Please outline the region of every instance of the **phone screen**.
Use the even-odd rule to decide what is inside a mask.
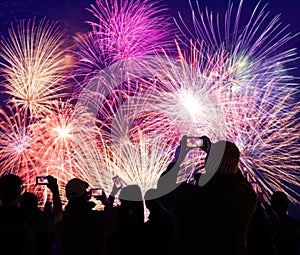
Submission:
[[[116,177],[113,177],[113,180],[116,187],[119,188],[123,186],[123,185],[120,178],[118,176],[114,176]]]
[[[46,176],[37,176],[36,179],[36,184],[42,185],[46,185],[49,184],[48,180]]]
[[[187,147],[193,148],[202,147],[203,147],[203,139],[200,137],[187,137]]]
[[[95,188],[97,189],[91,189],[91,196],[102,196],[103,194],[103,189],[99,188]]]

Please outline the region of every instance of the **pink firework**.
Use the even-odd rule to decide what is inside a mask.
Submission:
[[[30,125],[30,130],[33,136],[32,144],[35,155],[38,160],[38,166],[35,170],[35,175],[52,175],[57,178],[60,186],[62,188],[64,187],[68,180],[75,177],[82,178],[86,180],[74,166],[76,152],[80,147],[83,139],[79,134],[84,134],[83,130],[88,133],[90,128],[94,128],[95,121],[89,113],[83,107],[77,106],[76,108],[68,101],[53,101],[51,110],[45,112],[44,116],[41,116],[38,121]],[[31,181],[31,184],[35,182],[35,176]],[[64,196],[64,192],[63,188],[61,192]],[[47,196],[43,193],[46,197],[49,195],[45,189]]]
[[[77,37],[79,51],[76,53],[78,57],[78,66],[77,75],[89,76],[117,61],[154,54],[168,48],[172,48],[173,43],[172,38],[172,34],[174,34],[174,28],[171,27],[170,17],[165,14],[166,8],[162,7],[158,2],[153,2],[148,0],[144,1],[120,0],[97,0],[95,5],[91,5],[90,11],[97,20],[97,22],[87,22],[92,26],[92,31],[87,35]]]
[[[36,164],[36,160],[35,155],[33,151],[32,144],[32,133],[28,129],[29,122],[27,116],[21,112],[16,104],[9,104],[4,108],[0,108],[0,149],[1,163],[0,161],[1,174],[8,173],[12,173],[17,174],[21,177],[27,182],[30,180],[30,176],[32,171]]]

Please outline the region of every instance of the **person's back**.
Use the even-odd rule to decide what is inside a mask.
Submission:
[[[25,192],[21,195],[20,202],[20,207],[23,211],[25,216],[25,230],[26,236],[25,240],[27,252],[27,254],[34,255],[42,254],[45,255],[50,254],[50,239],[47,244],[45,239],[39,238],[43,233],[51,233],[54,222],[54,214],[47,214],[42,211],[38,209],[38,200],[36,195],[30,192]]]
[[[58,236],[59,243],[64,245],[60,246],[63,255],[88,254],[106,254],[105,237],[107,233],[110,228],[110,223],[105,216],[103,212],[93,211],[92,208],[87,208],[83,205],[78,211],[74,211],[69,213],[66,211],[63,215],[63,220],[55,225],[55,229]]]
[[[0,254],[18,255],[22,254],[26,254],[27,250],[25,244],[25,231],[24,227],[25,223],[25,216],[22,210],[18,207],[18,203],[20,198],[22,181],[19,177],[15,175],[9,174],[10,175],[1,176],[0,181],[0,197],[1,201],[0,212]]]
[[[144,254],[159,254],[163,255],[168,254],[173,236],[173,219],[172,215],[162,208],[156,199],[153,198],[153,190],[151,189],[146,192],[145,196],[145,200],[146,206],[150,212],[148,220],[145,224],[145,236],[146,242]]]
[[[248,255],[275,255],[272,239],[272,229],[268,218],[266,214],[265,201],[261,199],[257,205],[257,206],[250,223],[247,238],[247,251]]]
[[[195,253],[212,255],[217,254],[235,255],[245,254],[245,242],[249,223],[256,206],[256,196],[251,186],[243,177],[237,167],[239,153],[233,163],[232,157],[233,153],[230,149],[222,160],[218,171],[207,184],[201,187],[194,185],[183,183],[173,191],[159,199],[162,205],[172,213],[174,218],[175,236],[172,246],[171,254],[190,254]],[[206,171],[211,171],[210,167],[215,165],[214,163],[215,157],[212,157],[213,161],[210,158],[206,163]],[[234,152],[238,150],[233,144],[229,144],[234,148]],[[225,160],[228,155],[229,159]]]
[[[88,201],[90,197],[86,191],[88,184],[78,179],[73,179],[66,185],[66,193],[69,200],[63,215],[63,219],[55,225],[55,230],[58,239],[61,255],[102,254],[107,254],[107,250],[105,242],[107,234],[114,230],[116,222],[114,222],[114,215],[110,214],[109,205],[105,203],[105,211],[92,210],[95,204]]]
[[[129,185],[122,188],[119,197],[121,205],[113,208],[118,213],[119,223],[119,229],[108,236],[109,255],[115,255],[128,254],[135,255],[144,254],[146,248],[145,243],[146,239],[144,233],[144,211],[141,191],[138,185]]]
[[[300,251],[299,252],[300,244],[300,223],[298,220],[294,219],[288,215],[288,198],[286,194],[280,191],[277,191],[272,194],[271,199],[271,206],[275,213],[278,218],[278,222],[274,222],[275,228],[274,226],[275,231],[274,236],[274,244],[276,251],[278,255],[298,255]]]

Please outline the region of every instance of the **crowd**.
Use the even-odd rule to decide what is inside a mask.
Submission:
[[[200,148],[206,152],[205,165],[205,174],[195,173],[193,182],[176,182],[180,168],[191,148],[186,145],[186,139],[184,135],[173,160],[159,178],[156,189],[149,189],[143,197],[139,185],[128,185],[124,187],[113,186],[109,197],[104,193],[95,197],[105,208],[100,210],[95,210],[96,203],[92,202],[89,184],[83,180],[76,178],[69,180],[65,188],[67,203],[63,209],[56,177],[48,176],[47,186],[52,193],[53,201],[46,203],[44,209],[39,209],[37,196],[29,192],[22,192],[22,179],[16,175],[8,174],[0,176],[0,255],[70,255],[101,254],[108,255],[163,254],[244,255],[299,255],[300,223],[288,215],[288,199],[285,193],[278,191],[272,195],[270,204],[257,195],[238,167],[240,154],[236,145],[227,141],[212,143],[207,137],[203,137],[204,145]],[[144,220],[144,202],[150,213],[147,221]],[[120,203],[116,205],[115,200],[117,193]]]

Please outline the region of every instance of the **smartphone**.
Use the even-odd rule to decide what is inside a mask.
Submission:
[[[36,184],[39,185],[45,185],[49,184],[49,182],[47,176],[37,176],[36,179]]]
[[[200,137],[187,137],[187,147],[192,148],[198,148],[203,147],[203,139]]]
[[[117,188],[121,188],[123,185],[120,178],[118,177],[120,176],[115,176],[111,179],[113,179],[114,183]]]
[[[91,196],[95,196],[93,197],[98,196],[102,196],[103,194],[103,189],[101,188],[95,188],[90,190]]]

